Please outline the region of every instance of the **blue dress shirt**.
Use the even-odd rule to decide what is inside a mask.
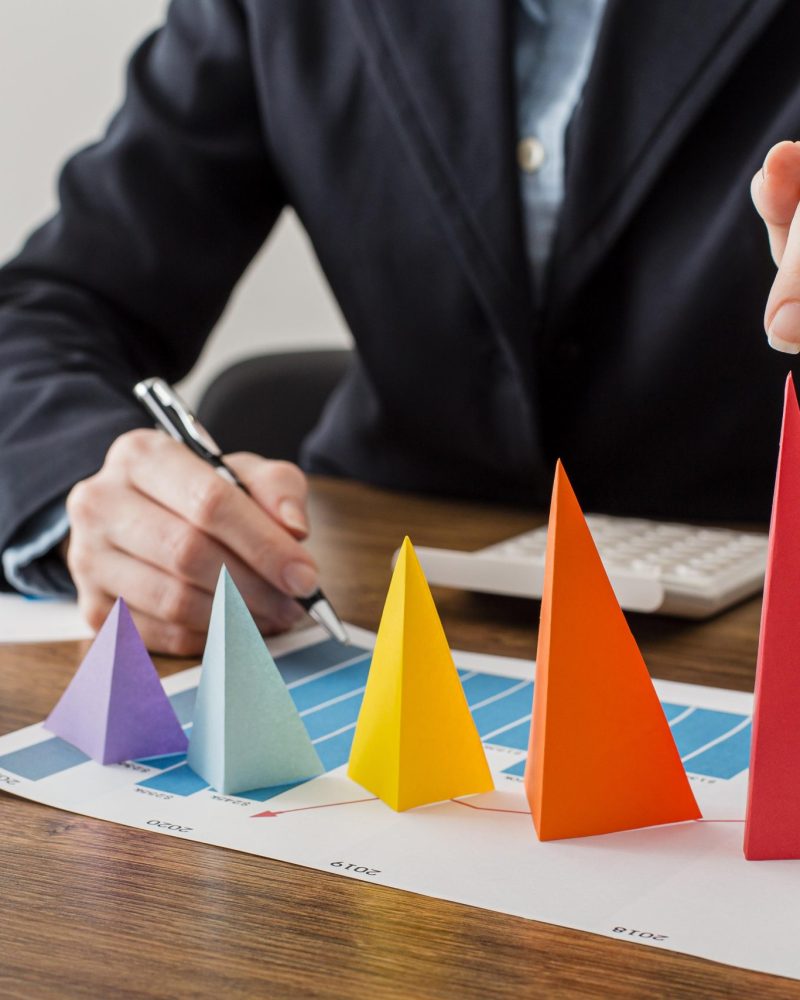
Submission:
[[[544,290],[546,272],[564,193],[564,140],[567,127],[583,90],[595,49],[605,0],[519,0],[515,13],[514,60],[520,184],[528,256],[538,288]]]
[[[25,530],[17,535],[13,544],[2,553],[2,567],[7,583],[17,591],[31,596],[74,595],[75,589],[66,567],[55,548],[68,533],[69,523],[64,500],[60,500],[46,507],[26,525]]]

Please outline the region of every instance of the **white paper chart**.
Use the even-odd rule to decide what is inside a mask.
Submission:
[[[455,653],[462,683],[495,778],[496,792],[397,814],[346,777],[346,765],[369,666],[373,634],[349,627],[357,647],[343,648],[314,630],[270,641],[270,646],[327,772],[323,776],[295,786],[254,790],[238,796],[219,795],[189,769],[182,754],[103,767],[37,725],[0,737],[0,789],[50,805],[100,819],[303,865],[349,877],[776,974],[800,978],[800,952],[796,936],[800,920],[800,861],[746,862],[741,853],[753,698],[748,694],[667,682],[655,683],[705,820],[591,838],[538,843],[523,793],[522,778],[530,724],[534,668],[533,662]],[[164,685],[185,728],[190,731],[199,667],[166,678]]]
[[[22,643],[78,640],[92,638],[93,631],[83,618],[76,602],[71,600],[30,598],[14,594],[0,594],[0,643]]]

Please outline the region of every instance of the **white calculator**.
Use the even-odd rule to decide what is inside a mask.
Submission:
[[[586,519],[620,605],[626,610],[703,619],[759,591],[763,585],[767,557],[768,535],[725,529],[716,529],[590,514]],[[535,598],[542,596],[547,529],[546,525],[474,552],[421,547],[415,549],[430,584],[483,592]]]

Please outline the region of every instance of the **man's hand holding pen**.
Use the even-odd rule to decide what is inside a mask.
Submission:
[[[225,462],[248,489],[250,495],[227,482],[188,448],[157,430],[136,430],[121,436],[110,448],[101,471],[72,488],[67,503],[71,529],[65,552],[83,613],[93,628],[101,625],[117,595],[123,594],[149,649],[176,655],[193,655],[202,651],[219,567],[225,562],[262,632],[269,634],[289,628],[303,613],[295,598],[310,596],[319,586],[317,565],[300,542],[309,533],[306,513],[307,481],[298,466],[244,453],[226,456]]]

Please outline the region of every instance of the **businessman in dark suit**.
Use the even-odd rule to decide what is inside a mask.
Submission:
[[[800,8],[787,0],[559,0],[439,0],[423,5],[394,0],[175,0],[165,28],[144,42],[131,61],[125,103],[102,141],[70,160],[60,177],[61,210],[0,273],[0,542],[6,585],[43,590],[69,587],[63,552],[88,619],[98,625],[116,593],[124,592],[151,647],[185,654],[201,647],[217,567],[228,561],[264,631],[286,626],[295,612],[291,598],[316,586],[316,567],[300,542],[307,532],[304,476],[297,468],[249,455],[232,458],[256,499],[238,493],[173,442],[150,430],[131,398],[132,383],[154,373],[176,381],[190,369],[236,282],[286,204],[296,209],[357,342],[357,361],[304,448],[305,470],[352,476],[387,486],[546,505],[554,459],[562,457],[586,508],[651,516],[764,518],[768,512],[786,360],[757,336],[774,270],[747,188],[767,149],[800,123],[800,87],[795,70]],[[778,172],[753,191],[778,247],[797,203],[797,187]],[[772,336],[777,347],[795,343],[800,326]],[[795,152],[775,152],[782,169]]]

